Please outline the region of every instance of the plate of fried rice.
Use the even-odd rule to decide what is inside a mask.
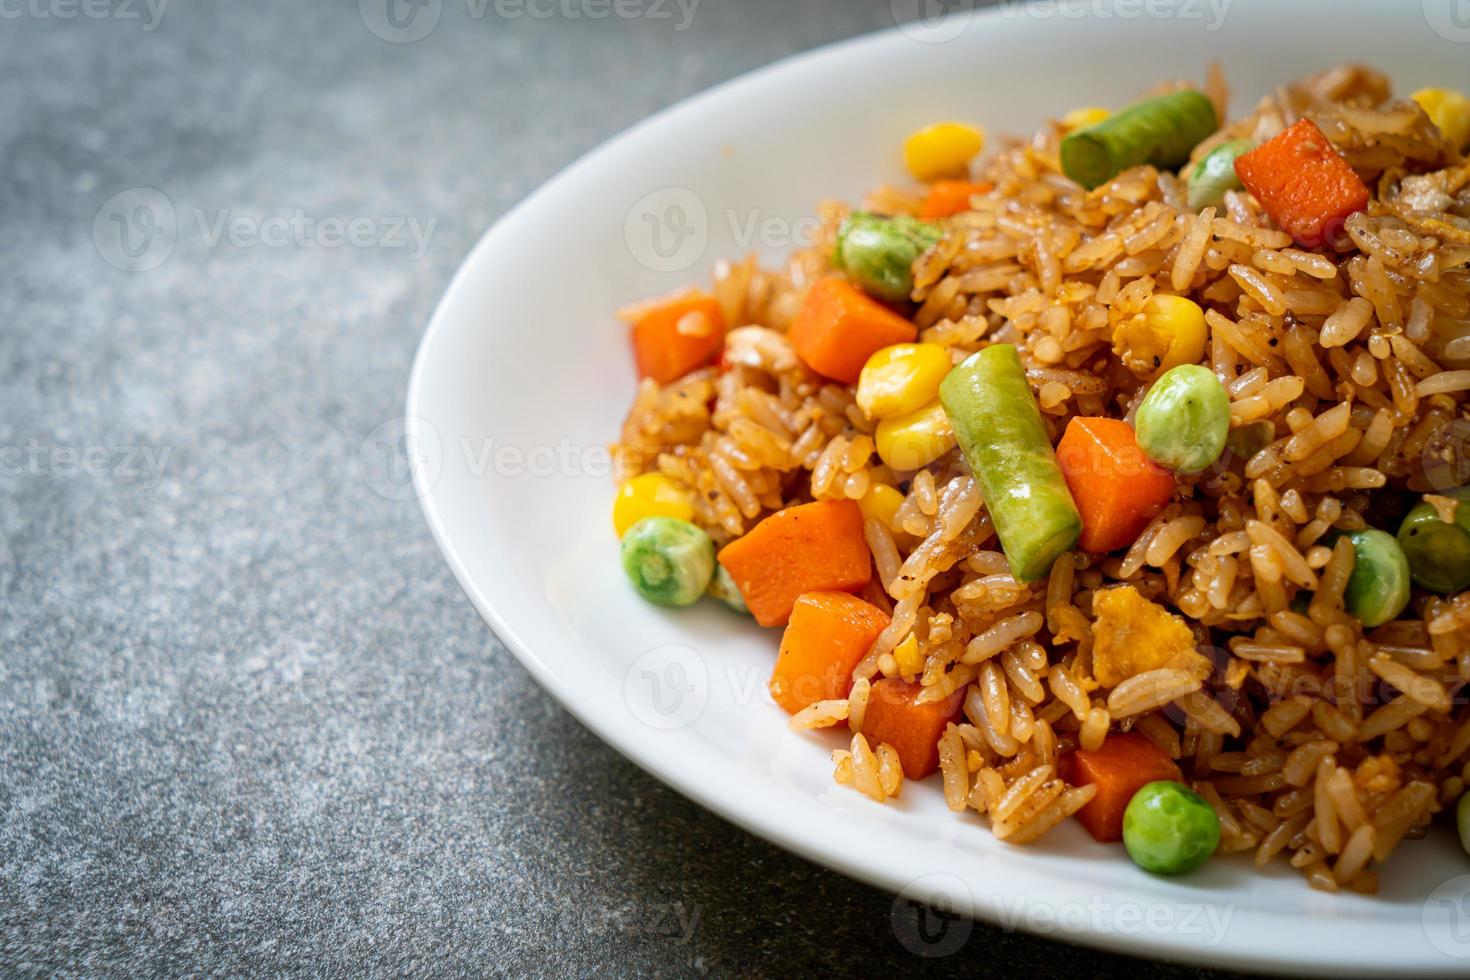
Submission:
[[[696,801],[788,849],[896,893],[894,937],[917,954],[977,956],[961,920],[935,932],[900,912],[917,901],[1018,929],[1138,954],[1268,971],[1464,975],[1470,953],[1470,250],[1470,38],[1445,5],[1239,2],[1212,15],[1116,16],[1022,5],[877,34],[798,57],[721,86],[635,127],[566,170],[498,223],[472,251],[432,319],[414,368],[406,416],[416,489],[436,538],[468,596],[535,678],[612,746]]]

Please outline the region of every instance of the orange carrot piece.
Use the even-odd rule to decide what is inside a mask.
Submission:
[[[722,349],[725,330],[724,318],[720,305],[714,297],[700,291],[690,291],[653,306],[634,323],[631,334],[639,377],[651,378],[663,386],[710,362]]]
[[[1145,526],[1166,506],[1174,493],[1175,483],[1171,474],[1148,459],[1138,445],[1132,426],[1119,419],[1077,417],[1070,422],[1057,448],[1058,459],[1084,524],[1078,545],[1084,550],[1103,554],[1132,544]]]
[[[820,700],[846,698],[852,687],[852,673],[878,635],[890,623],[890,617],[881,610],[846,592],[815,591],[803,594],[796,600],[783,636],[769,688],[775,702],[793,714]]]
[[[989,182],[973,182],[961,180],[939,180],[932,184],[926,197],[922,203],[919,212],[919,218],[930,219],[947,217],[970,209],[970,200],[972,196],[988,193],[995,186]]]
[[[1133,795],[1147,783],[1162,780],[1180,780],[1182,775],[1178,765],[1151,740],[1137,733],[1110,734],[1099,749],[1092,751],[1078,749],[1070,758],[1070,781],[1079,786],[1094,785],[1098,788],[1093,798],[1077,812],[1078,819],[1095,839],[1101,842],[1121,841],[1124,812]]]
[[[939,769],[938,743],[947,725],[959,716],[963,702],[963,692],[956,692],[948,698],[925,703],[916,701],[923,686],[896,678],[885,678],[873,684],[862,720],[861,731],[873,745],[886,742],[896,750],[906,779],[921,779]]]
[[[858,591],[871,579],[871,558],[863,532],[863,517],[855,501],[845,499],[822,501],[791,507],[771,515],[721,550],[717,558],[733,578],[755,619],[762,626],[785,626],[798,597],[810,591]]]
[[[915,340],[918,329],[907,320],[868,296],[844,279],[833,276],[820,279],[814,284],[788,333],[788,338],[800,359],[817,374],[848,384],[856,383],[863,367],[871,355],[881,348]]]
[[[1271,139],[1235,159],[1236,174],[1275,222],[1299,243],[1312,248],[1326,243],[1341,249],[1350,243],[1342,227],[1349,215],[1367,208],[1370,191],[1347,161],[1333,147],[1315,123],[1305,117]]]

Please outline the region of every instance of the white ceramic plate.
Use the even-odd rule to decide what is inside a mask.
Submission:
[[[897,804],[880,806],[832,782],[829,756],[838,736],[793,734],[763,688],[779,637],[710,603],[671,613],[638,600],[618,570],[606,452],[633,395],[634,375],[624,329],[611,317],[616,306],[706,278],[715,259],[757,251],[778,258],[824,197],[853,200],[876,181],[902,180],[897,151],[905,132],[941,117],[974,119],[994,133],[1023,133],[1076,105],[1120,105],[1160,78],[1201,77],[1211,57],[1223,62],[1242,111],[1277,82],[1352,58],[1389,70],[1400,92],[1431,84],[1465,86],[1470,20],[1453,20],[1450,0],[1392,3],[1196,1],[1169,17],[1148,16],[1158,3],[1100,0],[1077,10],[1038,4],[870,36],[788,60],[716,88],[630,130],[567,169],[499,222],[472,251],[430,322],[415,365],[406,408],[416,487],[432,530],[466,594],[538,681],[609,744],[684,794],[757,834],[836,870],[910,897],[932,899],[1002,925],[1133,953],[1245,968],[1340,974],[1470,972],[1470,876],[1470,865],[1447,836],[1404,847],[1384,873],[1378,898],[1315,893],[1289,868],[1257,872],[1247,859],[1216,859],[1198,873],[1174,881],[1143,874],[1117,846],[1096,845],[1071,821],[1037,846],[1019,849],[996,842],[978,820],[948,813],[934,784],[909,786]],[[964,925],[921,935],[898,916],[894,932],[916,952],[981,955],[962,947]]]

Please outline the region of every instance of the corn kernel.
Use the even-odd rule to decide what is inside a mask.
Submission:
[[[873,483],[863,497],[859,499],[858,505],[865,519],[874,519],[890,530],[894,529],[897,510],[904,500],[904,495],[895,488],[886,484]]]
[[[869,358],[860,375],[855,400],[869,418],[879,419],[910,413],[927,404],[936,397],[941,383],[952,367],[952,360],[944,346],[928,343],[892,345],[877,351]]]
[[[1063,127],[1068,131],[1085,128],[1100,123],[1112,114],[1107,108],[1095,107],[1081,107],[1070,111],[1063,116],[1061,120]]]
[[[908,137],[904,145],[904,163],[916,179],[927,182],[943,178],[967,175],[969,161],[980,152],[984,143],[983,129],[956,122],[940,122],[915,132]]]
[[[911,676],[919,673],[923,667],[923,659],[920,654],[917,639],[911,631],[893,650],[893,654],[900,672],[903,676]]]
[[[1143,312],[1121,322],[1114,332],[1114,350],[1131,370],[1140,375],[1157,376],[1179,365],[1197,363],[1203,355],[1206,341],[1206,329],[1203,312],[1200,306],[1187,298],[1164,294],[1156,294],[1148,300]]]
[[[1414,92],[1411,98],[1419,104],[1449,142],[1458,149],[1463,147],[1470,138],[1470,98],[1456,91],[1434,88],[1427,88]]]
[[[627,480],[618,488],[613,508],[613,520],[616,533],[621,538],[631,526],[648,517],[660,516],[688,521],[693,515],[693,507],[690,495],[679,483],[660,473],[646,473]]]
[[[956,436],[949,418],[939,401],[935,401],[911,413],[884,419],[879,423],[875,435],[877,450],[882,461],[895,470],[912,471],[928,465],[952,450],[956,444]]]

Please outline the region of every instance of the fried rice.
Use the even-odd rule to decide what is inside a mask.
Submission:
[[[1120,732],[1138,732],[1164,750],[1219,815],[1222,853],[1251,852],[1257,865],[1285,860],[1320,890],[1376,891],[1376,866],[1460,796],[1470,778],[1470,592],[1441,596],[1417,588],[1402,616],[1371,630],[1342,607],[1354,555],[1334,534],[1395,521],[1408,504],[1470,480],[1470,164],[1413,102],[1390,100],[1387,79],[1364,67],[1346,66],[1284,86],[1194,150],[1195,160],[1227,138],[1267,139],[1307,115],[1372,190],[1368,208],[1346,220],[1346,249],[1299,247],[1244,189],[1227,191],[1218,207],[1189,209],[1182,179],[1149,166],[1131,167],[1090,192],[1061,173],[1058,122],[1002,146],[977,171],[994,188],[943,222],[943,238],[916,260],[909,315],[922,341],[945,346],[956,363],[990,343],[1016,346],[1054,446],[1073,416],[1131,419],[1150,384],[1114,351],[1115,331],[1160,292],[1189,297],[1206,311],[1205,363],[1229,392],[1232,430],[1256,424],[1265,444],[1246,458],[1229,454],[1200,475],[1180,476],[1173,500],[1118,554],[1065,553],[1039,583],[1013,579],[971,470],[958,448],[918,471],[895,471],[875,457],[875,422],[855,402],[855,387],[820,378],[801,362],[786,335],[812,283],[832,269],[833,242],[848,207],[824,203],[821,240],[772,269],[751,258],[718,263],[711,288],[729,329],[719,361],[666,384],[642,381],[616,448],[626,476],[657,471],[692,491],[693,520],[720,545],[742,536],[770,513],[811,500],[860,499],[882,484],[903,495],[892,522],[868,518],[863,529],[881,587],[862,593],[892,617],[857,669],[849,696],[814,702],[792,719],[798,729],[847,723],[852,743],[834,754],[835,778],[882,802],[902,792],[903,776],[892,746],[867,740],[861,721],[874,683],[892,676],[922,683],[924,701],[957,695],[964,708],[938,741],[942,793],[951,811],[985,819],[999,839],[1033,842],[1089,802],[1094,788],[1070,783],[1062,759]],[[1123,583],[1188,623],[1195,655],[1104,687],[1093,668],[1100,627],[1094,597]],[[861,208],[890,215],[916,214],[920,198],[903,188],[878,187]],[[1215,77],[1204,88],[1224,116],[1224,85]]]

